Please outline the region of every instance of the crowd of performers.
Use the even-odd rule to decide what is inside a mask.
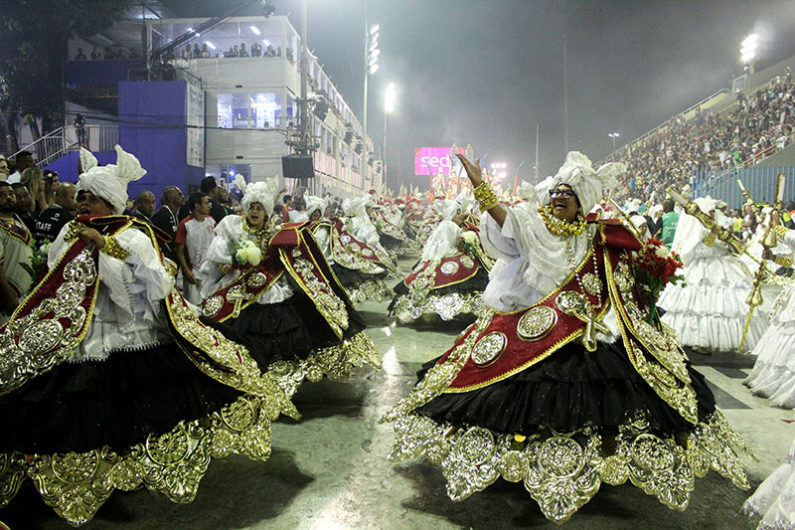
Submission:
[[[291,400],[302,384],[327,377],[345,381],[359,368],[381,364],[355,304],[382,300],[397,323],[456,320],[465,328],[448,350],[423,366],[417,385],[384,416],[396,432],[390,460],[424,458],[440,466],[450,498],[460,501],[502,479],[521,483],[549,520],[564,522],[596,494],[601,484],[633,484],[671,508],[685,510],[697,478],[715,471],[741,489],[750,487],[741,462],[748,447],[716,408],[714,395],[685,352],[739,351],[757,358],[747,385],[779,407],[795,407],[795,366],[789,355],[795,336],[792,284],[784,275],[795,250],[795,235],[772,207],[747,243],[734,238],[715,200],[670,194],[677,201],[648,209],[610,203],[609,191],[626,168],[617,162],[594,169],[586,156],[570,152],[559,172],[536,185],[522,184],[515,195],[500,200],[476,161],[457,155],[470,184],[444,194],[352,197],[333,210],[323,198],[306,195],[300,214],[279,215],[282,190],[276,179],[248,184],[238,176],[242,212],[204,226],[211,205],[203,197],[192,197],[187,242],[205,240],[201,253],[169,252],[169,235],[141,219],[123,214],[128,184],[146,174],[135,156],[117,146],[118,162],[101,167],[84,151],[77,186],[78,215],[61,229],[36,268],[36,254],[24,225],[8,212],[10,186],[0,183],[1,289],[12,290],[18,303],[5,314],[0,336],[0,503],[8,505],[28,478],[57,515],[76,526],[88,522],[113,493],[145,487],[176,502],[191,502],[212,460],[236,453],[266,461],[271,451],[271,424],[281,415],[301,417]],[[767,511],[792,471],[791,464],[746,503],[749,511],[777,522]]]

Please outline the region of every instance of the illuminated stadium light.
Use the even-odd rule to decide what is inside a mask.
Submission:
[[[215,45],[211,42],[209,41],[205,41],[205,43],[210,49],[215,50],[217,49]]]
[[[261,35],[261,31],[255,26],[251,25],[253,26],[250,26],[250,30],[256,35],[258,36]]]
[[[741,53],[741,62],[744,64],[750,64],[757,56],[759,41],[759,34],[753,33],[744,39],[741,44],[740,55]]]
[[[394,112],[396,101],[396,88],[394,83],[390,82],[387,87],[385,94],[385,105],[384,109],[387,114]]]

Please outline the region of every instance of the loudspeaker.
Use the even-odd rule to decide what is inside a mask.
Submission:
[[[314,178],[314,173],[313,160],[312,156],[306,155],[288,155],[282,157],[283,178],[305,179]]]
[[[321,120],[325,120],[329,109],[328,104],[324,100],[320,100],[316,102],[314,109],[314,114]]]

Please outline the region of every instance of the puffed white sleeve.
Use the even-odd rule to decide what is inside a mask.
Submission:
[[[444,257],[451,254],[456,248],[461,229],[454,222],[447,220],[442,220],[429,236],[423,248],[421,260],[428,261],[439,260]]]
[[[149,237],[137,229],[126,229],[113,237],[120,246],[130,254],[123,260],[103,252],[99,252],[99,269],[100,281],[108,290],[109,297],[113,304],[131,316],[135,313],[143,315],[146,320],[154,320],[160,312],[160,305],[173,287],[174,279],[167,271]]]
[[[242,232],[242,217],[234,215],[230,215],[223,218],[215,228],[215,236],[208,247],[206,257],[198,273],[202,281],[202,297],[206,298],[221,287],[230,283],[240,274],[240,270],[234,269],[225,275],[217,267],[222,264],[233,265],[233,255],[237,239]]]

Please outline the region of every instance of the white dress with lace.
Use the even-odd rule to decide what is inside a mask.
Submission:
[[[795,440],[784,462],[760,484],[752,496],[747,499],[742,510],[755,519],[761,519],[757,528],[761,530],[779,530],[795,528]]]
[[[790,282],[776,300],[771,316],[771,323],[760,339],[753,352],[757,357],[753,370],[745,382],[754,393],[769,398],[772,405],[795,409],[795,282]],[[783,243],[795,249],[795,231],[788,231]]]
[[[709,233],[698,220],[691,216],[683,213],[680,217],[672,250],[679,253],[684,264],[683,270],[684,282],[667,285],[656,304],[665,310],[661,321],[675,330],[681,344],[688,346],[720,351],[735,351],[739,349],[749,309],[746,300],[751,292],[753,284],[753,271],[741,260],[731,254],[724,243],[717,240],[710,246],[703,241]],[[746,351],[751,351],[769,324],[768,314],[775,296],[766,291],[765,304],[755,309],[748,331],[744,347]]]

